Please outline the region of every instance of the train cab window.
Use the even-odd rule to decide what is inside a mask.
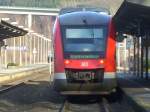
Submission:
[[[83,28],[85,29],[66,29],[66,38],[104,38],[103,29],[101,28],[102,29],[98,28],[91,29],[87,29]]]
[[[69,27],[65,28],[64,33],[63,39],[64,41],[64,52],[70,52],[75,53],[80,52],[84,53],[84,52],[88,53],[97,52],[104,52],[105,50],[106,30],[107,32],[106,27],[103,27],[100,26],[96,27]]]

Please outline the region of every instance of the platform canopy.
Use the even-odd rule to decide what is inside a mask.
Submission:
[[[150,31],[150,0],[124,0],[122,4],[115,15],[114,14],[113,20],[115,23],[117,32],[118,32],[134,35],[144,35],[146,29],[149,29]]]
[[[27,31],[23,29],[10,24],[2,20],[0,22],[0,40],[7,39],[8,38],[22,36],[28,33]]]

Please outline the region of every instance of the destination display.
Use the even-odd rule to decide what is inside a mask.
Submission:
[[[70,59],[94,59],[99,58],[99,55],[70,55]]]

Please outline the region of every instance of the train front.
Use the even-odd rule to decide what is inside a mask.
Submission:
[[[115,50],[115,34],[111,18],[109,15],[99,13],[95,12],[85,11],[74,12],[61,15],[57,18],[55,25],[54,34],[54,66],[55,64],[54,71],[54,88],[62,94],[68,95],[73,94],[107,94],[113,91],[117,85],[116,81]]]

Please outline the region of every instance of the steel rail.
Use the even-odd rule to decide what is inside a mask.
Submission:
[[[111,106],[110,105],[108,101],[104,96],[102,99],[102,101],[103,111],[106,112],[112,112]]]

